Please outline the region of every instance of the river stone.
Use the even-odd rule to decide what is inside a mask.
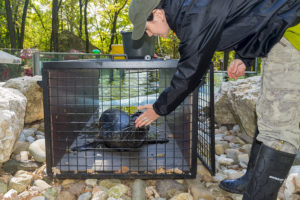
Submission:
[[[12,189],[9,190],[9,191],[4,194],[3,199],[6,200],[18,200],[19,199],[17,195],[18,193],[16,190]]]
[[[136,180],[135,180],[132,186],[131,194],[132,200],[146,200],[146,192],[145,194],[146,185],[145,181],[138,179]]]
[[[33,197],[29,200],[49,200],[47,199],[43,196],[35,196],[37,197]]]
[[[202,180],[206,182],[211,182],[213,179],[210,173],[205,166],[201,165],[198,165],[197,168],[197,174],[200,175],[201,179]]]
[[[244,175],[245,173],[245,171],[238,171],[231,169],[226,169],[222,172],[227,175],[228,179],[236,179]]]
[[[108,196],[106,192],[104,191],[99,191],[94,193],[93,194],[92,199],[90,200],[107,200],[108,198]]]
[[[191,194],[187,193],[182,193],[178,194],[170,199],[171,200],[193,200],[193,196]]]
[[[35,131],[37,131],[37,129],[35,128],[25,128],[27,129],[23,129],[23,132],[22,130],[21,135],[24,135],[26,137],[24,138],[31,136],[35,136]]]
[[[99,180],[96,179],[86,179],[85,182],[85,184],[89,186],[93,186],[97,185],[97,181]]]
[[[225,152],[224,148],[225,149],[223,144],[216,144],[215,147],[215,153],[218,155],[224,154],[224,150]]]
[[[37,140],[30,144],[29,149],[30,154],[32,155],[35,161],[40,162],[45,162],[46,160],[45,143],[45,139],[41,139]]]
[[[78,199],[76,200],[90,200],[92,196],[91,192],[87,192],[82,194],[78,197]]]
[[[192,184],[190,188],[189,188],[194,200],[204,199],[207,200],[213,200],[215,199],[211,193],[210,194],[209,190],[202,185],[200,184],[194,184],[193,186]]]
[[[26,141],[18,141],[20,140],[16,141],[16,142],[13,148],[13,152],[14,154],[18,154],[22,151],[28,151],[30,143]]]
[[[0,194],[3,193],[3,194],[7,192],[7,184],[4,180],[0,179]]]
[[[41,81],[43,77],[39,76],[30,77],[28,76],[23,76],[25,77],[21,77],[10,79],[2,86],[8,88],[13,88],[19,90],[22,94],[26,96],[27,100],[26,111],[25,119],[25,123],[31,123],[35,121],[40,120],[44,118],[43,102],[43,98],[42,89],[37,83],[37,81]]]
[[[79,182],[69,185],[69,189],[67,191],[76,196],[78,196],[83,192],[84,192],[85,187],[85,183],[83,182]]]
[[[129,191],[129,189],[126,185],[122,184],[117,184],[119,185],[116,185],[110,188],[107,193],[109,197],[118,198],[122,197],[121,196]]]
[[[29,171],[33,171],[35,170],[41,166],[40,163],[34,161],[28,160],[27,162],[23,162],[14,160],[9,160],[3,164],[2,169],[6,172],[11,173],[13,174],[19,170]]]
[[[29,199],[31,195],[30,192],[25,190],[26,191],[22,191],[24,192],[18,194],[18,197],[23,200],[24,199]],[[31,200],[33,199],[32,197]]]
[[[106,179],[102,180],[97,184],[104,187],[108,189],[109,189],[114,186],[119,184],[122,182],[118,179]]]
[[[0,87],[0,163],[5,162],[10,159],[11,154],[13,150],[13,147],[16,141],[24,126],[24,119],[27,99],[22,93],[14,89]]]
[[[33,185],[38,187],[39,192],[40,191],[43,191],[49,188],[51,188],[51,186],[43,180],[39,179],[37,180],[35,180]]]
[[[9,182],[9,189],[13,189],[19,192],[19,193],[24,191],[31,182],[33,178],[32,174],[31,174],[28,172],[22,170],[18,170],[15,175]]]
[[[156,187],[157,191],[160,196],[160,197],[167,198],[168,196],[168,192],[169,190],[174,191],[185,192],[185,188],[183,184],[181,184],[174,180],[160,180],[156,182]]]
[[[52,187],[48,189],[44,192],[44,196],[48,199],[46,200],[56,200],[58,195],[60,192],[61,188],[59,187]]]
[[[230,158],[225,158],[227,157],[223,154],[224,155],[218,156],[216,154],[216,160],[218,164],[223,165],[232,165],[234,162],[234,160]]]
[[[76,199],[75,195],[74,195],[68,191],[62,191],[58,194],[57,199],[58,200],[76,200]]]

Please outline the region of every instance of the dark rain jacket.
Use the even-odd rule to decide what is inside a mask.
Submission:
[[[170,86],[162,92],[157,100],[153,105],[155,112],[160,115],[167,115],[172,111],[198,86],[210,63],[214,53],[217,50],[235,50],[236,54],[247,64],[249,60],[259,57],[265,57],[270,50],[281,38],[287,28],[300,23],[300,0],[165,0],[165,5],[164,9],[167,21],[170,27],[181,41],[179,46],[180,58],[178,63],[177,70],[172,79]]]

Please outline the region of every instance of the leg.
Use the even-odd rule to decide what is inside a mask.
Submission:
[[[300,118],[300,52],[295,49],[284,37],[280,42],[274,46],[268,56],[264,61],[263,69],[261,94],[257,104],[257,110],[259,134],[257,140],[263,143],[258,156],[254,172],[243,198],[244,200],[253,199],[257,200],[264,199],[271,200],[276,199],[278,191],[283,181],[286,177],[293,162],[300,143],[300,127],[299,129]]]

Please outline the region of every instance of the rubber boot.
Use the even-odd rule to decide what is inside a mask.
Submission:
[[[219,187],[224,190],[232,193],[243,194],[243,193],[246,189],[250,180],[253,170],[255,166],[255,162],[261,145],[261,142],[257,141],[256,138],[259,132],[258,133],[258,129],[257,128],[254,136],[252,145],[250,153],[250,156],[247,168],[247,172],[241,177],[236,179],[228,180],[224,180],[220,182]]]
[[[284,180],[287,176],[290,169],[295,159],[296,154],[292,154],[276,150],[267,146],[262,143],[261,147],[251,179],[245,192],[244,191],[243,200],[276,200],[278,192]]]

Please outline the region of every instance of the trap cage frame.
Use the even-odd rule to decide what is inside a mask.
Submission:
[[[202,152],[196,149],[200,141],[205,142],[211,146],[212,141],[200,140],[198,129],[198,97],[199,89],[192,92],[176,110],[152,123],[146,137],[143,140],[143,146],[136,148],[115,148],[107,147],[103,142],[107,142],[99,128],[99,118],[104,111],[111,108],[116,108],[126,112],[130,115],[137,111],[137,106],[153,103],[159,95],[170,83],[172,76],[176,70],[178,60],[154,60],[150,61],[138,60],[107,60],[88,60],[44,62],[42,72],[43,80],[41,84],[43,88],[44,101],[46,152],[47,174],[59,178],[173,178],[195,178],[197,169],[197,157],[202,154],[207,167],[213,170],[214,153],[210,154],[212,148],[208,148],[210,160],[206,160],[208,151]],[[211,80],[208,84],[206,76],[202,81],[202,85],[213,84]],[[211,128],[205,135],[211,138]],[[213,105],[207,98],[207,104]],[[205,128],[212,126],[206,123]],[[95,143],[97,146],[89,146]]]

